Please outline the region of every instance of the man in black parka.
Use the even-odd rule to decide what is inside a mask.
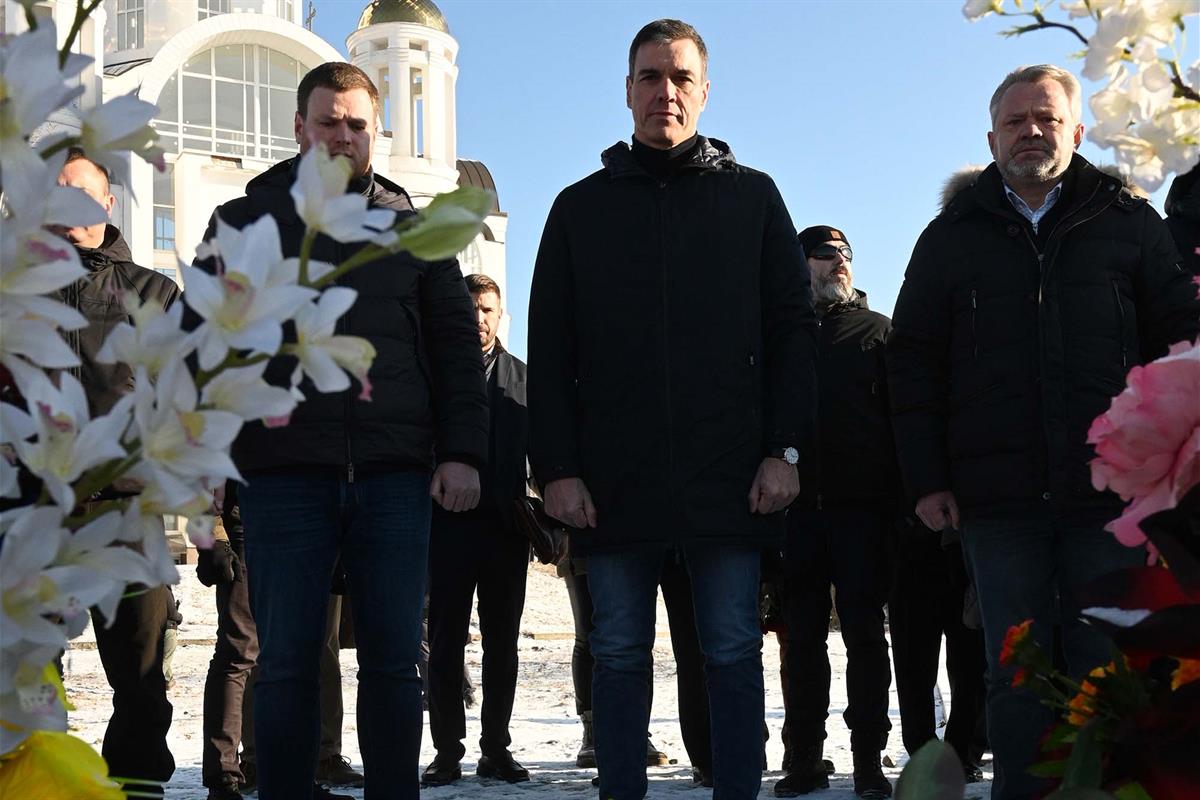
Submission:
[[[500,286],[488,276],[473,273],[465,278],[475,305],[488,391],[490,424],[488,465],[481,473],[480,505],[459,515],[435,509],[431,532],[429,574],[429,696],[430,734],[438,754],[422,775],[423,785],[445,785],[461,777],[459,763],[466,752],[462,740],[466,734],[463,683],[464,644],[468,636],[473,597],[477,594],[483,660],[480,755],[475,772],[482,777],[495,777],[511,783],[529,780],[529,772],[511,756],[509,726],[517,684],[520,620],[524,604],[530,542],[516,528],[513,503],[526,494],[527,472],[528,413],[526,406],[526,365],[503,347],[497,335],[503,314]]]
[[[166,739],[173,713],[163,672],[164,641],[163,636],[167,607],[174,607],[169,588],[161,585],[126,596],[117,607],[115,620],[107,620],[95,609],[91,610],[100,658],[113,693],[113,710],[104,737],[102,753],[113,775],[167,783],[176,767]],[[119,324],[132,322],[125,309],[127,292],[135,294],[139,301],[168,307],[180,296],[178,286],[164,275],[133,263],[130,249],[119,229],[111,224],[101,223],[92,226],[68,228],[61,233],[76,247],[87,275],[63,290],[63,302],[79,311],[88,322],[84,328],[63,333],[82,363],[73,370],[84,390],[92,417],[108,413],[120,398],[133,390],[133,370],[124,363],[97,363],[96,357],[109,333]],[[82,150],[72,149],[59,175],[59,184],[82,189],[110,214],[115,203],[106,169],[88,158]],[[158,792],[157,788],[137,785],[138,790]]]
[[[588,579],[593,601],[594,733],[602,797],[623,800],[644,796],[650,667],[656,592],[664,558],[680,558],[688,567],[710,698],[714,784],[722,798],[755,798],[761,782],[763,683],[757,601],[761,547],[778,546],[784,528],[781,512],[800,490],[796,462],[813,457],[811,441],[815,405],[814,330],[808,270],[782,199],[769,176],[737,164],[726,144],[696,134],[696,122],[708,98],[705,44],[694,28],[678,20],[660,20],[643,27],[630,46],[627,100],[635,121],[632,147],[621,141],[602,154],[603,169],[560,192],[548,216],[534,272],[529,319],[531,458],[550,515],[573,527],[572,552],[588,557]]]
[[[811,272],[819,328],[818,412],[819,468],[804,470],[801,494],[788,511],[785,556],[787,574],[786,619],[788,701],[786,725],[792,759],[787,776],[775,785],[775,796],[792,797],[829,786],[822,751],[829,700],[831,674],[826,645],[831,617],[831,587],[836,588],[836,607],[847,654],[847,705],[843,717],[851,732],[855,791],[862,799],[891,797],[891,786],[881,769],[881,753],[890,730],[888,689],[891,681],[883,608],[887,598],[899,480],[887,398],[884,348],[890,328],[889,318],[868,308],[865,293],[853,287],[852,250],[842,230],[821,224],[803,230],[798,236]]]
[[[895,310],[887,357],[901,471],[920,518],[930,529],[961,528],[964,551],[979,597],[989,668],[988,729],[995,757],[994,799],[1032,797],[1043,785],[1025,771],[1038,758],[1038,741],[1051,716],[1029,689],[1012,687],[1013,669],[998,662],[1007,628],[1032,617],[1034,638],[1051,653],[1051,629],[1058,623],[1069,672],[1077,678],[1112,658],[1108,639],[1079,620],[1079,591],[1099,575],[1145,561],[1144,550],[1125,548],[1102,528],[1120,513],[1119,498],[1093,490],[1088,465],[1095,453],[1087,443],[1088,428],[1123,388],[1130,368],[1163,355],[1171,344],[1195,338],[1200,317],[1195,290],[1162,221],[1150,206],[1073,152],[1082,138],[1080,86],[1068,71],[1045,65],[1016,69],[1000,85],[990,103],[992,130],[987,136],[995,162],[955,196],[919,238]]]
[[[331,576],[340,551],[353,615],[359,664],[359,731],[367,798],[417,798],[422,719],[420,678],[417,671],[432,498],[449,512],[467,511],[479,501],[478,472],[487,459],[487,406],[477,330],[464,280],[455,261],[424,262],[400,253],[353,270],[337,282],[358,292],[354,306],[337,322],[337,333],[365,337],[377,352],[368,377],[372,400],[359,384],[339,393],[320,393],[306,380],[299,387],[306,397],[283,428],[248,423],[233,445],[233,459],[247,482],[239,488],[251,606],[261,648],[254,702],[259,798],[293,800],[311,794],[319,740],[318,665],[325,634]],[[348,63],[330,62],[312,69],[299,84],[294,132],[302,154],[318,144],[353,164],[348,192],[362,192],[372,206],[396,210],[400,219],[415,212],[405,190],[373,172],[371,162],[379,109],[378,92],[364,72]],[[213,237],[216,217],[239,229],[269,213],[278,224],[284,257],[298,256],[305,229],[289,193],[299,158],[291,158],[274,166],[248,183],[246,195],[218,207],[205,239]],[[338,264],[361,248],[318,235],[312,246],[313,259]],[[291,356],[274,359],[266,371],[267,382],[287,386],[296,361]]]

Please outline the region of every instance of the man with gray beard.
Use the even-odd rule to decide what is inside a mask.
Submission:
[[[785,554],[787,572],[786,617],[786,748],[792,755],[787,776],[774,786],[776,797],[793,797],[829,786],[821,751],[828,712],[831,671],[826,648],[831,616],[831,586],[836,589],[836,605],[848,659],[846,724],[851,730],[855,792],[866,800],[891,797],[891,785],[881,770],[880,756],[890,728],[888,692],[891,680],[883,610],[888,595],[894,518],[898,497],[898,477],[887,398],[884,346],[890,330],[889,318],[868,309],[865,293],[853,288],[852,251],[842,230],[823,225],[808,227],[798,235],[811,272],[818,325],[818,431],[820,461],[815,474],[801,476],[801,493],[789,510]]]

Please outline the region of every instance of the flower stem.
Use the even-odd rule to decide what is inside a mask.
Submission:
[[[312,248],[316,237],[316,231],[310,228],[306,228],[304,236],[301,243],[299,255],[299,266],[298,283],[303,286],[309,286],[308,273],[308,267],[311,255]]]
[[[85,0],[76,0],[76,11],[72,26],[69,30],[59,54],[59,69],[64,67],[70,54],[71,48],[84,23],[93,11],[100,6],[103,0],[93,0],[89,3]]]
[[[80,137],[70,136],[58,141],[41,153],[42,160],[46,160],[57,153],[79,144],[81,140]]]
[[[195,382],[197,390],[203,389],[213,379],[226,370],[255,365],[269,359],[271,355],[262,353],[247,357],[241,357],[230,351],[220,363],[211,369],[207,370],[201,370],[196,374]]]

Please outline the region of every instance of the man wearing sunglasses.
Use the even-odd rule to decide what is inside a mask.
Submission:
[[[854,783],[857,796],[869,800],[890,797],[893,789],[882,771],[880,757],[890,728],[888,691],[891,679],[883,611],[889,588],[891,541],[898,480],[886,388],[884,346],[890,330],[889,318],[868,309],[865,293],[853,287],[853,254],[844,232],[821,224],[804,229],[798,237],[810,268],[818,322],[818,424],[819,464],[806,465],[799,496],[789,510],[785,554],[787,572],[785,658],[787,748],[792,756],[787,775],[774,786],[776,797],[793,797],[829,786],[822,750],[828,713],[831,672],[826,646],[831,616],[831,586],[836,589],[836,605],[848,658],[848,704],[843,716],[851,732]]]

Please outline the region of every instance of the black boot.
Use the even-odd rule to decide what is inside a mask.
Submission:
[[[583,738],[576,759],[576,765],[580,768],[596,768],[596,764],[593,734],[592,711],[581,712],[580,718],[583,726]]]
[[[774,786],[774,794],[778,797],[794,797],[829,787],[828,775],[822,757],[821,746],[813,748],[801,748],[793,751],[789,773]]]
[[[649,733],[647,733],[647,766],[655,767],[660,766],[665,766],[669,764],[669,758],[666,753],[658,749],[649,737]]]
[[[883,800],[891,797],[893,793],[891,784],[883,773],[880,758],[880,753],[876,751],[854,751],[853,756],[854,765],[853,774],[855,794],[862,800]]]

